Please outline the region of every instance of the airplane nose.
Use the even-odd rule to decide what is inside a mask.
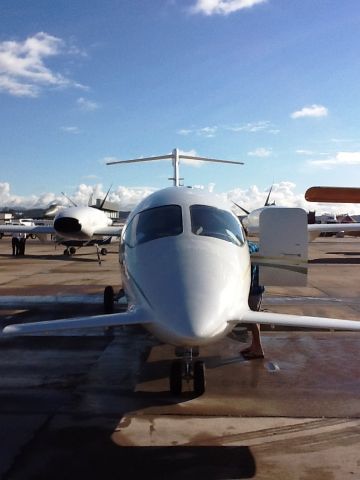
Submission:
[[[56,231],[63,233],[77,233],[81,231],[82,226],[78,220],[79,219],[68,217],[61,217],[63,218],[59,218],[54,221],[54,227]]]

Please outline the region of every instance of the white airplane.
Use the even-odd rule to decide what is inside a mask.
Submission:
[[[120,247],[120,263],[124,289],[128,303],[127,312],[22,324],[7,325],[2,331],[2,335],[23,335],[83,328],[113,327],[140,324],[162,341],[176,346],[176,353],[183,356],[172,363],[170,374],[170,391],[174,394],[181,394],[183,380],[193,380],[194,391],[198,394],[205,392],[205,366],[203,361],[193,359],[198,353],[198,349],[225,337],[239,324],[261,323],[275,325],[348,330],[360,330],[360,321],[250,311],[248,303],[251,263],[249,250],[241,223],[231,210],[231,206],[212,194],[196,189],[179,186],[179,160],[183,157],[175,149],[171,156],[174,168],[174,186],[155,192],[142,201],[131,213],[122,231]],[[283,263],[290,258],[290,269],[295,269],[304,260],[300,251],[307,242],[305,212],[294,208],[294,216],[289,219],[288,225],[293,233],[299,219],[305,233],[299,239],[295,234],[289,244],[281,247]],[[270,209],[262,215],[261,234],[278,236],[272,217],[274,209]],[[271,257],[275,253],[270,239],[267,257]],[[194,160],[207,161],[203,158],[189,157]],[[276,215],[288,213],[277,209]]]
[[[360,230],[360,223],[334,223],[330,224],[307,224],[308,236],[308,242],[315,240],[321,233],[332,232],[351,232]],[[248,213],[242,220],[242,222],[247,231],[249,236],[256,236],[259,234],[260,216],[264,210],[271,209],[284,208],[286,207],[279,207],[275,205],[266,205]],[[243,210],[243,208],[236,204],[234,204]]]
[[[85,206],[72,206],[59,211],[56,215],[54,219],[53,225],[0,225],[0,233],[25,233],[29,235],[35,235],[41,238],[47,234],[51,234],[57,237],[60,243],[73,240],[82,242],[85,245],[95,244],[99,258],[99,253],[103,253],[99,247],[103,241],[103,237],[115,236],[119,237],[121,233],[121,227],[112,225],[113,221],[103,211],[93,207]],[[75,253],[75,246],[68,246],[64,252],[66,254],[71,254]]]

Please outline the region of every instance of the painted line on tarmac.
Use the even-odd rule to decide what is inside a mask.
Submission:
[[[328,304],[351,304],[360,305],[360,298],[348,297],[337,298],[329,297],[309,297],[299,296],[297,297],[293,296],[289,297],[285,296],[273,297],[269,297],[265,296],[262,303],[269,305],[275,305],[298,304],[317,304],[321,303]]]

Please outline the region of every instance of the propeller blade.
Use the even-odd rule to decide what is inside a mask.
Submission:
[[[266,199],[266,201],[264,205],[265,206],[269,206],[270,204],[269,202],[271,193],[273,186],[274,185],[271,185],[268,195]]]
[[[79,206],[68,196],[63,192],[61,192],[64,197],[75,207]]]
[[[107,198],[109,194],[112,187],[112,186],[111,184],[103,200],[102,201],[100,206],[99,207],[99,208],[101,211]]]
[[[236,203],[237,202],[232,201],[234,204],[236,206],[240,209],[245,213],[248,215],[250,214],[250,212]]]

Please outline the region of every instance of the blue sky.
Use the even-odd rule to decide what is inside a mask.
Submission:
[[[272,182],[277,203],[299,204],[306,189],[313,185],[360,186],[359,88],[360,70],[360,6],[358,1],[310,0],[295,1],[283,0],[120,0],[56,1],[2,0],[0,6],[2,25],[0,36],[0,163],[0,200],[3,205],[16,202],[44,202],[59,197],[61,190],[80,198],[93,189],[100,193],[113,184],[113,199],[131,203],[152,189],[167,186],[171,168],[166,163],[105,167],[105,160],[164,154],[176,147],[205,156],[245,161],[244,167],[205,164],[200,167],[184,165],[181,171],[186,184],[210,186],[218,193],[227,193],[250,208],[259,206]]]

